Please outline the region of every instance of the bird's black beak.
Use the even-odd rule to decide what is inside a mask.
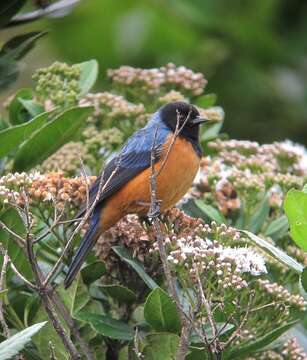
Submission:
[[[192,120],[193,125],[199,125],[207,122],[210,121],[209,119],[199,116],[197,117],[196,118]]]

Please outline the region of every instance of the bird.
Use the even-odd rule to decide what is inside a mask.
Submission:
[[[104,169],[94,182],[89,191],[89,204],[94,206],[89,219],[89,226],[70,264],[64,280],[65,289],[69,287],[78,273],[88,254],[94,246],[100,235],[117,223],[120,219],[129,214],[133,213],[145,218],[149,211],[151,200],[151,194],[150,179],[153,165],[156,173],[156,193],[161,213],[171,208],[184,196],[191,186],[199,168],[202,152],[199,140],[200,125],[208,121],[208,119],[201,117],[197,107],[184,101],[178,101],[166,104],[157,110],[145,126],[133,134],[122,147],[107,163]],[[85,206],[79,212],[78,217],[83,217],[87,210]],[[152,161],[152,155],[154,155],[154,165]]]

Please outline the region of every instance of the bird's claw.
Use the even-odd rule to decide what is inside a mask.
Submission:
[[[157,200],[156,204],[153,205],[150,209],[147,216],[150,221],[152,221],[158,218],[160,218],[161,214],[162,214],[160,208],[160,203],[162,202],[161,200]]]

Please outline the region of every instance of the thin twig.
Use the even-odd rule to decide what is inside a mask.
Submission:
[[[55,217],[51,225],[49,223],[49,218],[46,217],[43,210],[38,207],[38,209],[43,220],[46,225],[47,225],[48,229],[46,232],[46,234],[42,234],[42,235],[35,239],[33,239],[33,244],[37,243],[43,239],[47,235],[52,233],[57,239],[61,244],[63,242],[57,231],[55,231],[55,228],[60,224],[60,220],[64,213],[64,210],[65,206],[64,206],[60,216],[58,217],[57,218],[57,213],[55,210],[54,215]],[[55,202],[54,204],[54,208],[56,206]]]
[[[36,285],[33,284],[22,275],[18,270],[12,261],[7,252],[7,249],[6,251],[0,243],[0,251],[2,254],[4,258],[8,257],[8,263],[10,266],[12,270],[16,275],[18,277],[24,282],[31,288],[33,289],[37,289]]]
[[[31,288],[37,290],[38,290],[38,288],[37,286],[33,284],[22,275],[18,270],[12,261],[10,259],[10,266],[12,270],[16,275],[18,277],[27,285]]]
[[[215,323],[211,309],[211,306],[205,295],[202,284],[199,274],[197,266],[194,263],[194,268],[196,276],[198,286],[199,294],[201,302],[204,306],[206,311],[209,323],[211,328],[212,334],[215,339],[217,332],[217,330],[216,323]]]
[[[54,304],[56,305],[61,315],[68,326],[70,331],[79,343],[81,349],[87,360],[94,360],[94,358],[89,347],[85,341],[81,336],[78,329],[62,301],[51,285],[43,286],[42,282],[44,278],[42,272],[37,264],[36,259],[31,246],[26,248],[22,245],[21,249],[28,258],[36,281],[35,285],[31,283],[21,275],[12,262],[10,260],[10,265],[17,276],[21,278],[29,287],[39,292],[40,297],[52,324],[62,340],[67,349],[67,342],[70,342],[74,348],[74,346],[71,342],[54,309]],[[24,194],[26,205],[24,209],[20,208],[18,209],[22,217],[25,221],[27,231],[26,238],[33,245],[36,239],[32,239],[31,228],[32,225],[30,220],[29,211],[28,198],[27,194]],[[7,227],[4,229],[10,234],[15,237],[19,236]],[[79,359],[79,354],[74,351],[74,359]],[[29,242],[22,238],[23,245]],[[63,337],[67,338],[64,343]]]
[[[245,314],[240,324],[237,328],[231,335],[223,346],[223,348],[225,348],[230,345],[231,342],[237,337],[248,318],[253,297],[254,297],[254,293],[252,291],[249,296],[249,298]]]
[[[70,338],[62,324],[54,308],[54,305],[50,299],[48,295],[48,288],[47,290],[43,283],[44,282],[42,274],[37,262],[33,249],[32,236],[31,231],[33,223],[31,220],[28,197],[26,193],[24,193],[25,206],[24,209],[25,220],[26,230],[26,249],[28,257],[33,274],[35,278],[36,284],[39,289],[39,293],[43,304],[49,318],[50,319],[55,330],[61,339],[65,347],[70,355],[71,359],[76,360],[80,360],[80,355],[74,344],[72,342]]]
[[[2,248],[2,245],[1,247],[4,252],[3,257],[3,262],[1,270],[0,279],[0,291],[1,291],[5,290],[6,284],[5,286],[6,280],[6,275],[7,269],[9,262],[9,257],[7,251]],[[3,307],[4,303],[2,299],[0,299],[0,323],[3,330],[4,336],[7,338],[9,338],[11,334],[10,335],[10,330],[6,322],[4,315],[4,309]]]
[[[67,324],[72,334],[76,339],[79,343],[82,350],[87,360],[94,360],[94,355],[93,355],[91,350],[86,342],[82,337],[79,331],[75,322],[70,315],[70,314],[66,307],[58,295],[55,291],[51,291],[50,290],[49,295],[54,303],[58,309],[61,315]]]
[[[40,211],[40,213],[45,223],[48,227],[48,229],[42,234],[33,240],[33,244],[35,244],[39,242],[45,238],[48,234],[53,233],[58,239],[58,235],[54,230],[60,223],[61,218],[65,215],[64,214],[65,205],[58,216],[58,213],[56,204],[54,198],[52,198],[54,207],[54,218],[51,225],[49,225],[48,219],[45,217],[43,211]]]
[[[186,118],[182,124],[183,125],[179,126],[180,122],[180,115],[177,111],[177,118],[176,127],[172,137],[172,139],[168,147],[166,154],[156,175],[156,177],[158,177],[162,171],[164,167],[172,149],[175,143],[176,139],[180,134],[190,117],[191,113],[191,110],[189,110],[189,112]]]
[[[170,268],[168,264],[166,251],[164,245],[163,236],[161,226],[158,217],[160,210],[159,203],[157,199],[157,185],[156,181],[155,158],[155,144],[158,127],[157,128],[154,134],[154,137],[151,152],[151,168],[150,185],[151,201],[150,208],[149,217],[153,218],[153,225],[158,245],[160,255],[164,272],[166,277],[168,287],[176,303],[177,307],[181,307],[179,298],[175,287]]]
[[[164,273],[166,278],[168,288],[175,303],[182,322],[182,330],[180,340],[180,344],[176,356],[176,360],[184,360],[188,351],[189,343],[189,339],[191,328],[190,322],[187,319],[181,304],[176,290],[175,281],[173,277],[167,260],[167,256],[164,244],[163,235],[160,222],[158,217],[160,213],[160,209],[159,202],[157,198],[157,177],[164,167],[174,145],[180,129],[182,129],[184,125],[179,129],[179,115],[177,119],[176,129],[174,133],[173,138],[167,151],[166,155],[158,172],[156,171],[155,166],[156,161],[155,152],[155,146],[158,129],[158,125],[155,131],[151,151],[151,165],[150,188],[151,199],[150,208],[148,216],[153,219],[153,226],[155,235],[157,242]],[[188,116],[184,123],[188,120]]]
[[[81,174],[84,180],[85,185],[86,189],[86,208],[88,208],[90,203],[90,190],[88,184],[88,180],[87,182],[88,176],[87,178],[85,167],[81,156],[79,156],[79,159],[81,167]]]
[[[197,282],[198,286],[199,294],[201,302],[204,306],[211,329],[213,338],[211,342],[210,347],[212,350],[213,354],[217,360],[221,359],[221,355],[223,349],[218,337],[218,333],[216,323],[213,314],[211,310],[211,305],[208,299],[206,298],[201,280],[199,274],[197,266],[194,263],[194,268],[196,275]]]
[[[139,349],[138,338],[138,327],[135,327],[134,342],[134,347],[133,349],[134,353],[137,358],[137,359],[142,360],[143,356]]]
[[[51,341],[49,341],[48,344],[50,353],[50,357],[49,360],[57,360],[55,353],[55,348]]]

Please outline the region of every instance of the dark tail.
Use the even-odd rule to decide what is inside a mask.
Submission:
[[[90,251],[94,246],[100,234],[98,230],[99,222],[99,214],[94,213],[90,223],[90,227],[82,240],[80,245],[70,265],[64,281],[65,288],[69,287],[75,278],[83,263],[86,257]]]

